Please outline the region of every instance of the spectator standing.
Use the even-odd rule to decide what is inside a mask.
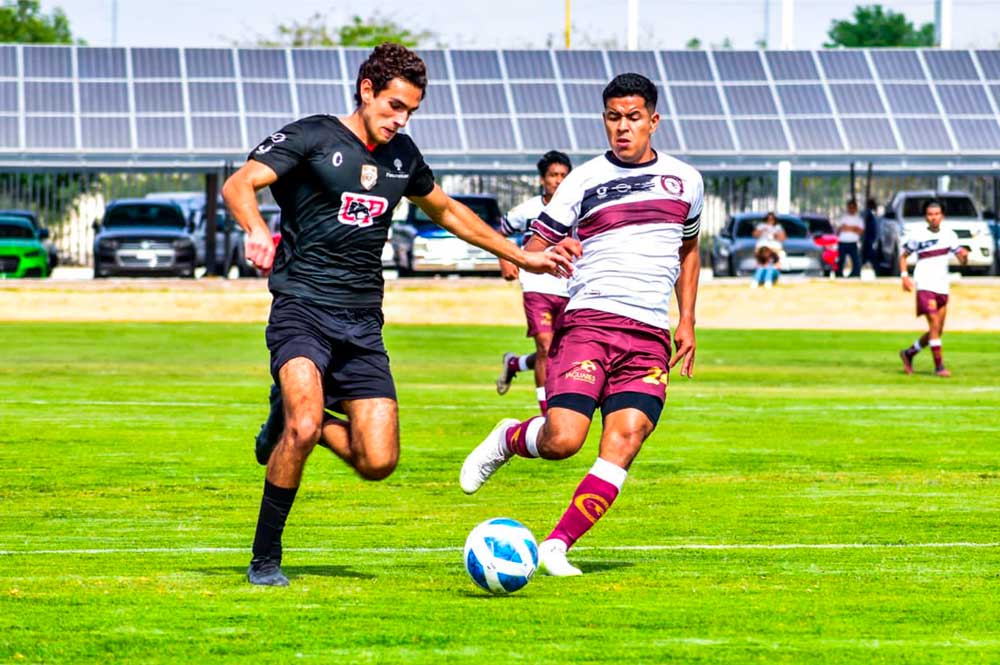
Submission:
[[[863,214],[864,228],[862,247],[862,264],[866,263],[874,267],[877,261],[875,246],[878,235],[878,224],[876,212],[877,204],[874,199],[870,198],[866,202],[866,207]]]
[[[852,199],[847,202],[846,214],[840,217],[836,224],[836,229],[838,237],[838,255],[837,276],[842,278],[846,258],[851,258],[851,272],[849,276],[853,278],[860,278],[861,260],[859,249],[859,242],[865,229],[865,221],[858,213],[857,201]]]

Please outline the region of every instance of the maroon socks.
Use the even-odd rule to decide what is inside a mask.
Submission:
[[[620,492],[627,476],[626,470],[599,457],[590,471],[579,484],[567,509],[547,540],[556,539],[565,543],[568,549],[581,537],[604,515]]]

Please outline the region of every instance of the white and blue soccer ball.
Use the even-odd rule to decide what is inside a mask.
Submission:
[[[466,569],[474,582],[484,590],[497,594],[512,593],[524,587],[530,581],[538,566],[538,546],[535,538],[529,529],[517,521],[509,518],[495,518],[480,523],[470,533],[465,543],[464,558]]]

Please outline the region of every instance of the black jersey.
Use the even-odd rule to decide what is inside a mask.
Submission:
[[[389,143],[370,149],[335,116],[317,115],[298,120],[269,136],[248,157],[267,165],[277,173],[278,179],[270,188],[281,211],[281,237],[269,282],[271,293],[290,295],[325,306],[353,308],[381,307],[383,292],[381,253],[391,221],[392,212],[403,196],[426,196],[434,187],[433,173],[410,137],[399,133]]]

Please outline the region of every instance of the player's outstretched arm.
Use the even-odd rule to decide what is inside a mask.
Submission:
[[[675,352],[670,362],[671,369],[681,362],[681,376],[693,377],[696,344],[695,339],[695,306],[701,266],[698,248],[698,236],[682,241],[679,252],[680,264],[680,273],[675,286],[679,309],[679,320],[674,332]]]
[[[265,272],[269,271],[273,264],[275,249],[267,224],[260,214],[256,196],[258,190],[275,182],[278,176],[270,167],[251,159],[227,179],[222,189],[222,196],[228,209],[245,232],[245,257],[255,266]]]
[[[495,231],[466,206],[448,195],[436,184],[433,190],[425,197],[414,197],[410,199],[436,223],[460,238],[495,255],[499,258],[508,260],[523,269],[535,273],[547,273],[562,277],[572,274],[572,266],[569,260],[560,254],[547,252],[543,253],[527,252],[518,247]]]

